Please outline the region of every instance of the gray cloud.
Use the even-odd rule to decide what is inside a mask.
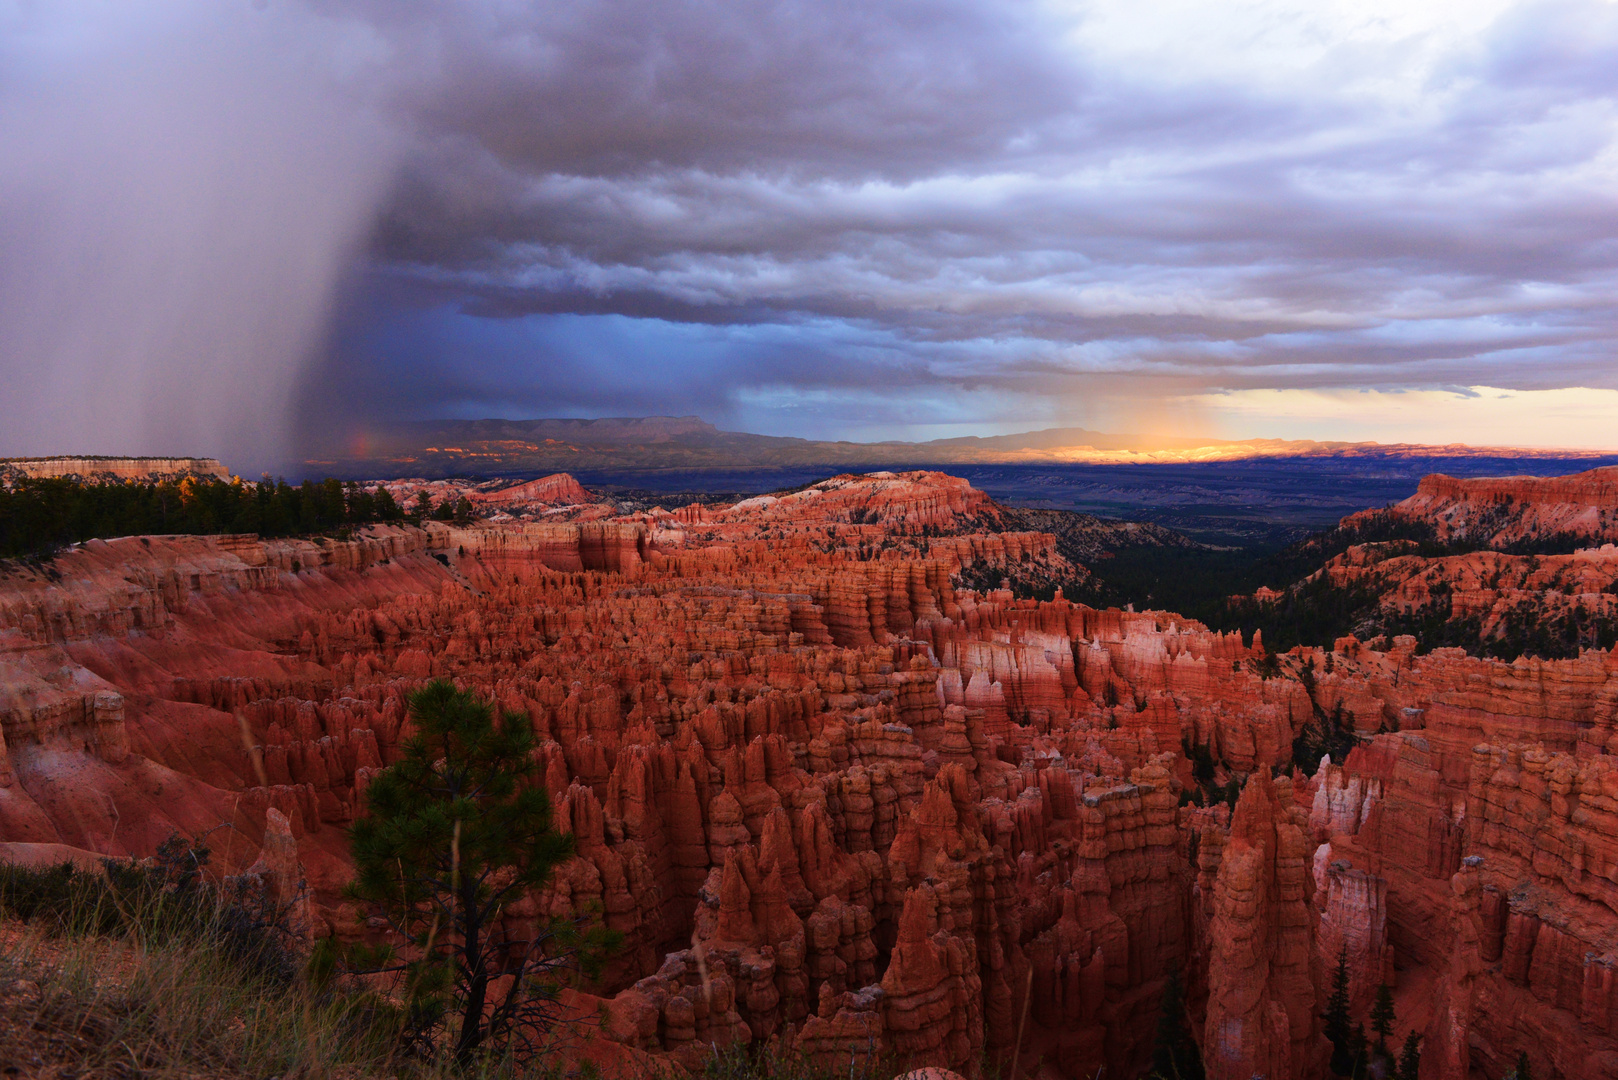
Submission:
[[[328,79],[327,61],[347,43],[344,28],[302,16],[199,2],[133,6],[94,4],[10,7],[0,18],[0,250],[0,453],[219,453],[244,463],[273,461],[287,453],[293,394],[302,369],[323,342],[335,287],[363,246],[387,192],[393,136]]]
[[[125,154],[168,200],[141,218],[178,223],[156,235],[190,278],[107,292],[106,277],[143,277],[119,262],[63,263],[64,235],[89,222],[105,247],[139,249],[114,184],[40,195],[5,222],[41,256],[0,259],[8,293],[25,298],[0,314],[46,342],[7,364],[52,387],[43,355],[80,373],[139,370],[160,390],[197,377],[208,354],[226,371],[270,371],[252,392],[302,416],[305,436],[351,416],[693,412],[786,433],[839,434],[839,418],[1010,422],[1081,416],[1101,399],[1268,387],[1618,386],[1618,203],[1613,178],[1618,10],[1593,0],[1516,4],[1458,31],[1441,18],[1380,36],[1288,23],[1179,28],[1171,12],[1129,40],[1114,8],[958,0],[934,3],[479,3],[315,0],[268,4],[273,41],[245,38],[249,8],[213,24],[181,5],[183,26],[236,27],[215,41],[171,47],[194,61],[171,82],[206,89],[171,100],[144,70],[89,84],[84,116],[125,93],[132,128],[155,136]],[[31,264],[115,298],[107,330],[80,340],[60,328],[84,322],[80,307],[45,304],[55,319],[24,318]],[[109,140],[56,105],[4,139],[90,163]],[[186,217],[210,168],[255,178],[225,217]],[[129,341],[134,309],[170,330]],[[280,102],[288,72],[315,72],[308,87]],[[40,61],[46,76],[77,85],[74,67]],[[178,431],[203,432],[154,406],[146,411]],[[345,279],[348,254],[366,237],[370,247]]]
[[[1102,370],[1165,374],[1203,385],[1424,385],[1471,380],[1529,387],[1583,382],[1611,385],[1615,209],[1598,158],[1609,150],[1613,75],[1599,60],[1618,33],[1604,8],[1565,4],[1515,10],[1436,65],[1417,109],[1335,93],[1324,76],[1307,74],[1272,94],[1239,83],[1188,85],[1169,74],[1109,71],[1048,44],[1061,36],[1026,9],[989,22],[960,7],[916,37],[902,19],[860,26],[834,58],[801,44],[826,40],[823,20],[777,17],[695,30],[679,25],[601,36],[597,27],[627,25],[621,6],[564,18],[574,50],[545,74],[508,62],[467,110],[436,109],[433,120],[485,151],[436,162],[442,178],[473,160],[490,182],[473,186],[418,176],[392,221],[387,256],[465,290],[465,310],[490,317],[602,314],[727,325],[837,318],[905,342],[944,383],[955,367],[938,345],[1021,342],[993,371],[970,376],[1010,384]],[[929,55],[944,73],[968,50],[978,58],[961,78],[935,77],[914,97],[882,71],[885,57]],[[505,192],[477,209],[470,229],[449,229],[443,191]],[[575,103],[552,98],[573,63],[601,75]],[[723,97],[781,56],[776,85],[736,103]],[[593,139],[633,153],[602,155],[578,140],[577,104],[594,117]],[[745,39],[750,45],[736,68],[719,56],[713,43]],[[519,32],[535,57],[546,34],[537,21]],[[921,129],[905,123],[918,107],[934,121]],[[526,139],[509,135],[518,118],[533,122]],[[1366,54],[1355,72],[1387,62]]]

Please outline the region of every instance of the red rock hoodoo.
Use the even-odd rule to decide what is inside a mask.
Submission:
[[[87,542],[42,569],[10,567],[0,581],[0,837],[10,858],[73,851],[147,854],[169,834],[236,825],[216,847],[227,869],[311,886],[308,919],[318,932],[354,932],[337,890],[348,875],[344,834],[368,778],[398,755],[408,693],[430,677],[450,677],[534,718],[558,815],[578,847],[550,888],[505,913],[514,940],[545,915],[595,903],[626,940],[598,989],[611,1020],[602,1031],[636,1050],[695,1066],[718,1044],[775,1037],[832,1062],[891,1049],[912,1066],[979,1074],[985,1063],[1030,1076],[1138,1076],[1148,1067],[1165,980],[1178,974],[1211,1077],[1322,1077],[1328,1052],[1319,1021],[1336,956],[1348,953],[1357,1016],[1383,980],[1394,986],[1401,1027],[1427,1033],[1425,1076],[1497,1076],[1526,1050],[1539,1078],[1615,1076],[1618,1040],[1618,656],[1593,649],[1566,661],[1487,661],[1442,648],[1419,656],[1408,638],[1375,649],[1351,639],[1267,661],[1242,640],[1168,613],[1107,610],[960,588],[964,574],[1072,578],[1048,534],[1001,531],[994,505],[962,480],[912,472],[836,479],[792,495],[616,518],[598,509],[568,519],[375,528],[348,542],[166,537]],[[1363,736],[1358,750],[1309,777],[1292,773],[1293,740],[1317,713],[1341,705]],[[1242,790],[1234,808],[1185,800],[1198,747]]]

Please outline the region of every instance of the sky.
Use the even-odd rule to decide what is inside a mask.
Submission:
[[[1618,448],[1618,6],[1605,0],[1189,3],[1181,0],[696,1],[684,0],[151,0],[0,0],[0,454],[213,453],[243,467],[297,457],[357,426],[427,417],[699,415],[727,429],[824,438],[934,438],[1065,426],[1162,434]]]

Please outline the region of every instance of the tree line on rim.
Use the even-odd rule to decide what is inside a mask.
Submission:
[[[369,492],[353,482],[305,480],[300,486],[266,478],[256,482],[191,477],[180,481],[88,483],[70,478],[26,478],[0,489],[0,558],[46,556],[64,546],[92,539],[148,534],[252,533],[268,537],[329,534],[368,524],[434,519],[466,523],[474,513],[466,497],[434,506],[424,491],[407,511],[384,487]]]

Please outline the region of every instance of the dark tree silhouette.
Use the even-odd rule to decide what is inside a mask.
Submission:
[[[92,539],[148,534],[256,533],[265,536],[337,533],[356,525],[404,518],[393,498],[380,488],[375,493],[334,480],[304,483],[296,487],[266,477],[257,483],[190,477],[180,481],[87,483],[69,478],[19,479],[0,485],[0,557],[48,556],[63,546]]]
[[[404,512],[392,495],[385,487],[379,487],[375,493],[374,502],[376,513],[379,520],[390,522],[401,521],[404,517]]]
[[[1335,1075],[1346,1076],[1353,1072],[1354,1062],[1351,1041],[1349,980],[1346,944],[1340,952],[1339,958],[1333,978],[1333,990],[1322,1018],[1325,1022],[1324,1033],[1333,1046],[1330,1067]]]
[[[1384,1057],[1388,1054],[1387,1040],[1392,1034],[1395,1017],[1395,1010],[1390,986],[1386,982],[1379,984],[1370,1015],[1371,1027],[1376,1036],[1376,1051]]]
[[[1177,973],[1171,973],[1164,987],[1153,1057],[1153,1076],[1162,1080],[1204,1080],[1205,1072],[1199,1048],[1189,1028],[1184,1008],[1183,991]]]
[[[1398,1066],[1395,1075],[1396,1080],[1419,1080],[1420,1050],[1421,1035],[1413,1030],[1406,1035],[1399,1057]]]
[[[1369,1074],[1370,1048],[1363,1023],[1356,1022],[1353,1027],[1350,1037],[1350,1057],[1352,1062],[1350,1074],[1355,1080],[1361,1080]]]

